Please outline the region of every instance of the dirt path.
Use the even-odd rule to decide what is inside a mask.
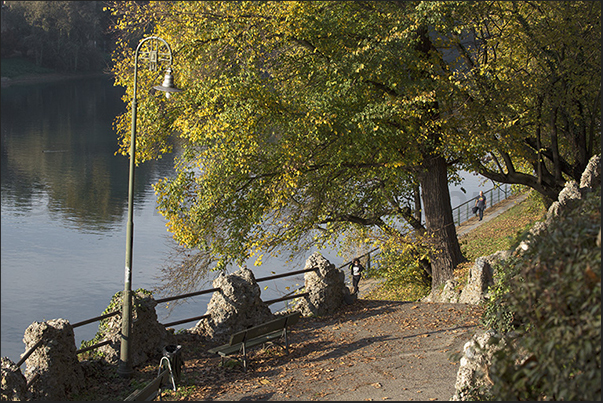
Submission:
[[[292,330],[290,336],[291,353],[287,356],[279,349],[253,351],[249,371],[245,373],[239,368],[219,368],[220,359],[207,353],[209,346],[193,342],[183,345],[185,359],[188,350],[185,373],[196,386],[183,400],[304,400],[433,401],[450,400],[454,394],[459,355],[464,345],[475,333],[485,330],[478,324],[482,308],[464,304],[378,301],[363,299],[381,281],[373,279],[363,279],[360,284],[359,299],[329,318],[303,318]],[[483,221],[472,218],[456,228],[460,237],[524,200],[525,194],[506,199],[486,210]]]
[[[478,328],[479,309],[471,305],[380,301],[360,299],[337,314],[327,318],[303,318],[290,332],[291,353],[287,356],[281,349],[253,350],[248,371],[244,373],[239,367],[221,368],[219,357],[205,353],[210,346],[184,342],[183,349],[186,362],[185,375],[197,387],[185,400],[380,400],[449,400],[454,394],[458,360],[451,355],[460,351]]]

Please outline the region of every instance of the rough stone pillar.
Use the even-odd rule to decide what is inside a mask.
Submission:
[[[301,312],[303,316],[317,315],[318,316],[329,315],[338,311],[351,298],[349,289],[345,284],[345,273],[338,269],[318,252],[315,252],[308,258],[304,269],[313,268],[317,270],[305,273],[305,291],[309,293],[308,296],[301,298],[297,307]]]
[[[222,274],[213,281],[213,288],[220,288],[220,291],[215,291],[208,305],[207,314],[211,314],[210,318],[200,320],[192,331],[200,334],[219,342],[226,342],[231,334],[273,319],[276,317],[261,299],[261,291],[255,279],[253,272],[245,267],[229,275]]]
[[[135,367],[145,363],[151,359],[159,359],[163,353],[163,349],[166,345],[175,343],[175,338],[158,320],[156,309],[157,302],[152,298],[152,294],[148,290],[139,289],[132,293],[133,297],[132,314],[132,327],[130,347],[130,366]],[[117,364],[120,357],[122,321],[122,313],[101,321],[96,337],[97,342],[105,340],[111,340],[110,344],[101,347],[96,350],[101,354],[102,360],[110,364]],[[122,306],[122,290],[113,296],[109,306],[109,311]]]
[[[498,251],[493,254],[477,258],[469,273],[469,277],[465,286],[462,291],[458,302],[463,303],[478,304],[484,301],[488,296],[489,287],[495,284],[495,267],[498,263],[507,259],[511,256],[511,251]]]
[[[491,388],[492,382],[489,376],[489,368],[494,354],[505,346],[506,342],[502,340],[500,335],[495,332],[490,330],[480,334],[475,334],[464,346],[455,385],[455,393],[450,400],[453,401],[462,401],[475,400],[475,396],[472,395],[471,391],[477,389],[481,389],[485,391]]]
[[[488,260],[484,257],[478,257],[469,271],[469,277],[467,283],[462,291],[458,302],[463,303],[478,304],[485,299],[485,294],[487,291],[489,286],[494,284],[493,275],[493,270]]]
[[[25,401],[30,399],[27,391],[27,381],[25,377],[21,372],[20,368],[16,364],[6,357],[1,357],[1,370],[2,376],[0,398],[1,401]]]
[[[73,329],[67,320],[61,319],[55,319],[44,322],[34,322],[26,329],[23,340],[27,351],[40,340],[44,341],[26,361],[25,377],[29,383],[37,375],[37,379],[32,382],[31,389],[32,400],[51,400],[55,401],[68,400],[70,394],[79,392],[84,382],[84,374],[76,354],[75,339]]]
[[[590,159],[588,164],[581,176],[580,187],[581,191],[584,189],[594,189],[601,186],[601,158],[600,153],[599,155],[595,155]]]

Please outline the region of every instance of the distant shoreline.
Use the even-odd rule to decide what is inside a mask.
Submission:
[[[105,76],[109,76],[109,73],[99,72],[85,73],[59,73],[37,74],[29,74],[20,76],[15,78],[3,77],[1,79],[1,88],[8,87],[15,85],[28,85],[51,82],[87,78],[92,78]]]

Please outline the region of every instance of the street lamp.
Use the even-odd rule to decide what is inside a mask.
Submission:
[[[168,63],[163,84],[152,88],[165,92],[167,97],[172,93],[183,91],[174,87],[171,67],[172,59],[171,47],[161,38],[152,36],[145,38],[139,42],[135,52],[134,73],[134,83],[132,103],[132,113],[131,132],[128,199],[128,214],[126,244],[125,273],[125,281],[122,306],[122,325],[120,358],[117,373],[123,377],[131,377],[132,371],[130,356],[132,302],[132,257],[133,235],[133,211],[134,181],[136,146],[136,123],[137,103],[136,99],[137,87],[137,78],[139,53],[142,60],[148,60],[150,69],[156,72],[159,61]]]

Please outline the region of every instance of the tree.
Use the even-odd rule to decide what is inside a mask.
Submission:
[[[98,69],[102,62],[101,50],[98,42],[102,40],[106,22],[103,18],[102,1],[11,1],[6,3],[6,13],[10,18],[14,29],[18,29],[20,36],[19,43],[10,47],[15,50],[24,48],[32,54],[35,60],[36,64],[65,71],[78,71]]]
[[[452,145],[460,135],[448,126],[446,99],[452,89],[446,64],[431,41],[427,22],[418,2],[151,2],[147,7],[113,6],[124,32],[142,32],[152,20],[155,34],[173,44],[176,56],[176,79],[186,91],[165,103],[159,96],[138,99],[140,122],[139,162],[170,150],[169,135],[176,129],[183,149],[176,177],[160,180],[156,187],[160,211],[168,220],[169,229],[182,244],[197,247],[219,260],[218,269],[231,262],[240,263],[255,253],[274,252],[286,246],[294,252],[333,242],[340,233],[372,240],[394,236],[410,244],[420,241],[430,252],[432,283],[434,288],[452,278],[455,265],[463,260],[453,223],[447,177],[458,157]],[[130,87],[132,49],[124,40],[115,56],[117,84]],[[412,207],[417,183],[421,186],[426,225],[416,219]],[[127,154],[129,141],[129,112],[118,119],[123,152]],[[418,257],[423,255],[417,247],[409,248]],[[405,235],[410,228],[416,229],[412,237]]]
[[[161,211],[168,219],[170,229],[183,245],[200,247],[220,268],[232,261],[241,262],[253,254],[289,247],[295,252],[331,242],[339,234],[386,243],[394,238],[419,259],[428,248],[433,289],[452,277],[454,266],[463,260],[453,224],[447,180],[457,166],[474,169],[495,181],[528,185],[553,199],[567,178],[575,178],[599,147],[600,97],[600,5],[579,2],[390,2],[155,2],[114,6],[120,27],[127,33],[153,32],[176,45],[178,78],[187,91],[169,104],[154,96],[139,101],[145,133],[140,142],[140,162],[170,150],[169,134],[178,129],[183,149],[177,177],[160,181],[156,187]],[[125,40],[116,54],[117,84],[130,86],[131,47]],[[425,228],[412,210],[412,193],[421,184]],[[129,145],[128,114],[118,120],[124,153]],[[404,235],[412,227],[414,239]]]
[[[601,74],[601,4],[597,2],[518,2],[491,1],[471,3],[459,2],[430,3],[430,13],[449,17],[440,19],[440,29],[454,34],[445,37],[442,46],[455,50],[461,62],[455,74],[459,98],[456,114],[459,130],[463,130],[472,141],[465,154],[465,159],[475,171],[496,182],[519,184],[531,187],[546,197],[549,202],[556,200],[566,181],[570,179],[578,181],[592,155],[600,154]]]

